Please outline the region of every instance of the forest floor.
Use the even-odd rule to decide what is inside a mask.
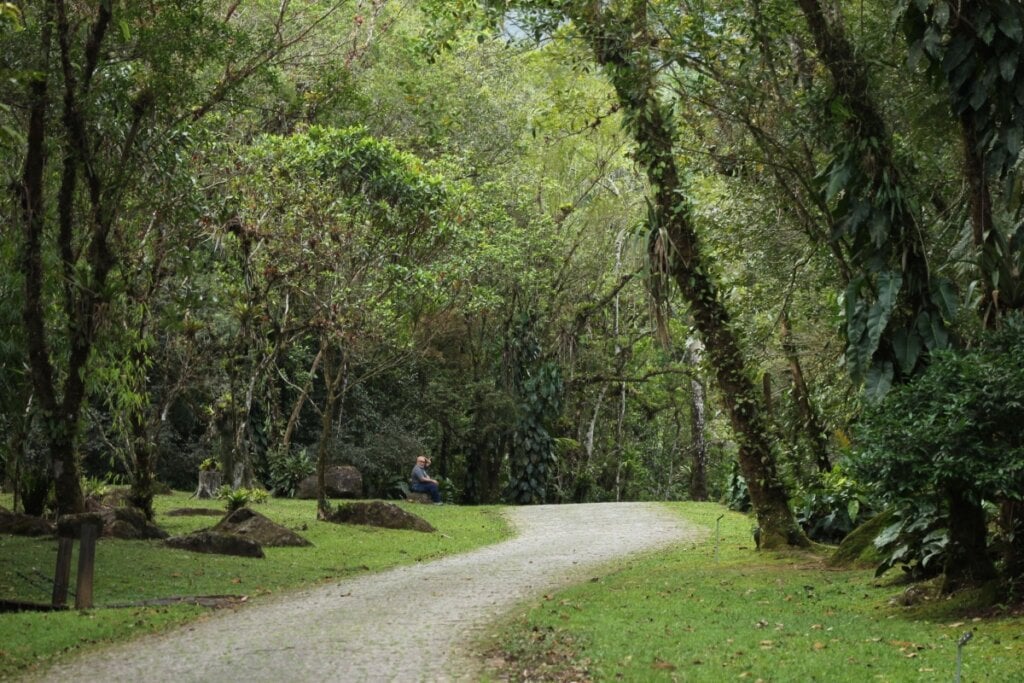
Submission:
[[[165,634],[151,636],[85,654],[38,674],[42,680],[171,681],[286,681],[290,680],[407,681],[478,680],[478,664],[471,650],[488,627],[519,603],[569,584],[598,578],[603,567],[619,558],[698,538],[707,532],[656,504],[621,503],[508,508],[507,513],[518,534],[514,539],[476,551],[277,596],[256,605],[218,612],[203,620]]]

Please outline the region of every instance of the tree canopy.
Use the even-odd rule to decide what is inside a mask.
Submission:
[[[0,3],[0,153],[6,162],[0,249],[0,448],[6,481],[24,511],[68,513],[83,508],[83,480],[106,477],[132,484],[132,502],[151,515],[155,483],[190,489],[201,461],[218,460],[233,487],[264,486],[289,495],[299,479],[316,472],[325,514],[324,471],[333,463],[361,469],[369,496],[399,496],[415,454],[430,452],[449,499],[471,504],[710,498],[751,506],[765,548],[837,539],[872,512],[895,507],[904,521],[883,534],[898,550],[888,562],[922,565],[943,538],[941,565],[954,584],[993,576],[1020,579],[1022,516],[1016,388],[1024,205],[1020,171],[1024,131],[1024,8],[1015,0],[866,2],[808,0],[488,2],[225,2],[36,1]]]

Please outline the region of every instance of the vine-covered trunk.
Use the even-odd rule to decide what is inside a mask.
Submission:
[[[687,344],[686,361],[694,373],[691,379],[690,406],[691,430],[691,448],[692,458],[690,482],[690,498],[696,501],[704,501],[708,500],[707,475],[707,465],[708,459],[706,438],[705,395],[704,385],[697,375],[702,347],[698,340],[692,340]]]
[[[129,500],[134,506],[142,510],[148,520],[152,521],[154,516],[153,506],[154,488],[153,484],[155,463],[155,453],[147,433],[147,427],[142,408],[135,410],[131,420],[133,443],[133,466],[132,479]]]
[[[708,501],[707,472],[707,465],[708,459],[705,432],[704,385],[695,377],[691,382],[691,412],[692,460],[690,482],[690,498],[695,501]]]
[[[746,481],[760,530],[762,547],[768,549],[789,545],[804,546],[810,544],[790,511],[788,495],[779,476],[767,428],[759,411],[759,397],[749,376],[728,313],[709,274],[687,206],[687,194],[676,163],[670,110],[658,98],[655,70],[646,40],[646,3],[638,2],[630,19],[603,13],[597,4],[583,9],[580,23],[588,37],[598,62],[606,69],[626,113],[629,127],[637,144],[637,159],[643,166],[652,187],[650,222],[651,235],[650,246],[653,264],[676,282],[689,306],[691,316],[705,346],[738,443],[740,469]]]
[[[799,427],[809,439],[814,449],[814,456],[819,472],[829,472],[832,467],[828,453],[828,442],[824,428],[811,401],[796,346],[792,338],[788,316],[784,312],[780,319],[780,333],[782,349],[787,359],[793,384],[793,396],[799,420]]]

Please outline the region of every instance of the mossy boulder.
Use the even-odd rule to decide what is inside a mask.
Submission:
[[[51,535],[56,531],[53,523],[40,517],[12,512],[0,507],[0,533],[4,533],[22,536],[42,536]]]
[[[250,539],[227,533],[212,531],[199,531],[190,534],[169,538],[164,542],[168,547],[202,553],[231,555],[244,557],[263,558],[265,554],[260,544]]]
[[[345,503],[341,505],[327,517],[326,522],[367,525],[393,529],[413,530],[423,532],[436,532],[435,528],[419,516],[412,514],[393,504],[381,501]]]
[[[839,567],[874,567],[879,565],[883,559],[882,555],[874,545],[875,538],[888,526],[893,522],[894,512],[890,510],[878,514],[849,533],[843,540],[828,562],[830,566]]]
[[[228,514],[210,530],[218,532],[229,533],[253,540],[265,547],[302,547],[312,545],[308,540],[285,527],[274,522],[265,516],[247,507],[243,507]]]

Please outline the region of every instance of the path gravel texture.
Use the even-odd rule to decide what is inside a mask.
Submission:
[[[513,507],[506,512],[518,535],[513,539],[468,553],[278,596],[237,610],[218,612],[210,618],[169,633],[146,638],[81,657],[47,671],[42,680],[257,682],[266,681],[476,681],[478,661],[468,649],[485,627],[531,597],[596,576],[600,566],[623,556],[698,538],[703,532],[658,505],[639,503]]]

